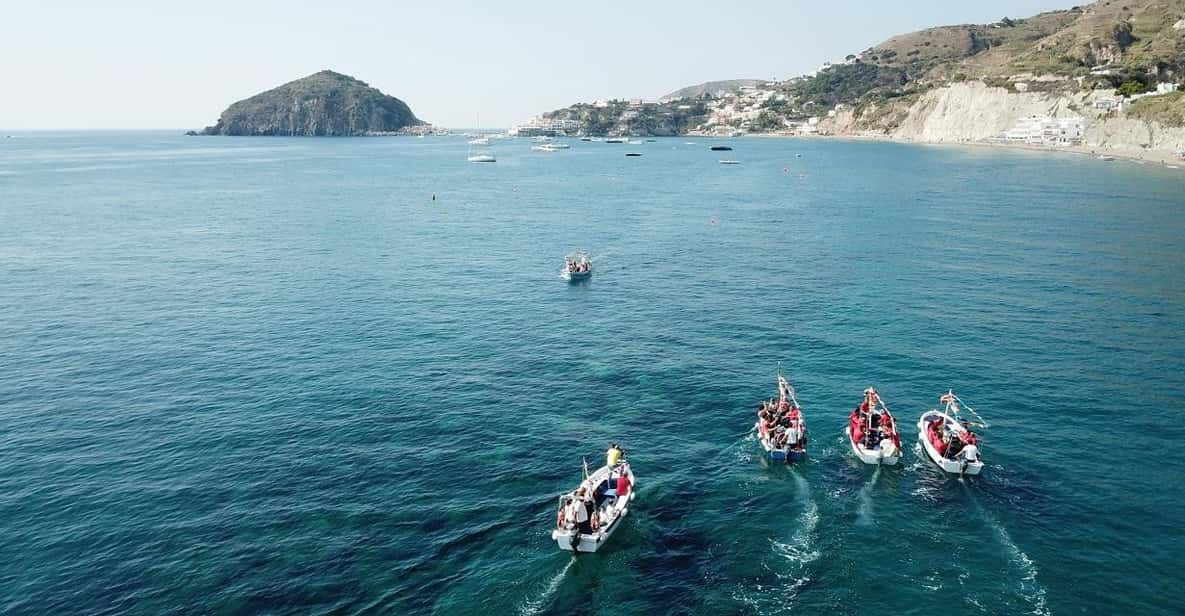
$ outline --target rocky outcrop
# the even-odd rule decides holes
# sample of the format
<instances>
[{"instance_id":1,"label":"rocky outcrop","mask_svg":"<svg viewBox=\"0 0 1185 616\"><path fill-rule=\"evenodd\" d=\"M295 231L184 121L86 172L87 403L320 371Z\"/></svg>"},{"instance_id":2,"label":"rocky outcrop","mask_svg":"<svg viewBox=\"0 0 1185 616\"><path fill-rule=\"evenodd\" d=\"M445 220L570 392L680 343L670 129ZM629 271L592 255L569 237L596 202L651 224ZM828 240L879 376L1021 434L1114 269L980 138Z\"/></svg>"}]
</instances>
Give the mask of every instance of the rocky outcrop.
<instances>
[{"instance_id":1,"label":"rocky outcrop","mask_svg":"<svg viewBox=\"0 0 1185 616\"><path fill-rule=\"evenodd\" d=\"M1100 96L1110 97L1110 93L1052 93L1014 92L1001 87L991 87L976 81L951 85L931 90L909 105L869 105L856 112L848 108L819 123L820 131L837 136L877 133L897 139L931 143L950 143L983 141L1007 131L1024 118L1035 115L1056 117L1079 116L1086 118L1085 146L1137 152L1147 150L1175 153L1185 150L1185 127L1166 126L1159 122L1123 116L1095 110L1092 103Z\"/></svg>"},{"instance_id":2,"label":"rocky outcrop","mask_svg":"<svg viewBox=\"0 0 1185 616\"><path fill-rule=\"evenodd\" d=\"M203 130L205 135L318 136L351 136L392 132L421 123L403 101L385 94L363 82L347 75L325 70L234 103L223 113L216 124Z\"/></svg>"}]
</instances>

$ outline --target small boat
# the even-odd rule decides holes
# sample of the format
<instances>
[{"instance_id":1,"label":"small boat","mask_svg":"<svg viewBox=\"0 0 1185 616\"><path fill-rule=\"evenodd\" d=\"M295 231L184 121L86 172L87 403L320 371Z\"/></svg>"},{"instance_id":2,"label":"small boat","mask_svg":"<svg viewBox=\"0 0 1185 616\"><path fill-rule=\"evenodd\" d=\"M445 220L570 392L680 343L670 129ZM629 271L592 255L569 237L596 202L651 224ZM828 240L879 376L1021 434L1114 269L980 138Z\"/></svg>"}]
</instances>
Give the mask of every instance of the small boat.
<instances>
[{"instance_id":1,"label":"small boat","mask_svg":"<svg viewBox=\"0 0 1185 616\"><path fill-rule=\"evenodd\" d=\"M467 157L468 162L481 163L492 163L496 162L496 155L492 152L477 152L475 153L470 153Z\"/></svg>"},{"instance_id":2,"label":"small boat","mask_svg":"<svg viewBox=\"0 0 1185 616\"><path fill-rule=\"evenodd\" d=\"M590 474L586 460L584 464L584 477L577 489L559 496L556 525L550 536L562 551L590 553L596 552L620 526L629 511L629 506L635 497L635 478L629 463L624 457L624 452L618 449L619 458L613 462L615 447L610 449L609 459L605 465Z\"/></svg>"},{"instance_id":3,"label":"small boat","mask_svg":"<svg viewBox=\"0 0 1185 616\"><path fill-rule=\"evenodd\" d=\"M733 149L731 146L723 145L715 145L710 147L710 151L730 151Z\"/></svg>"},{"instance_id":4,"label":"small boat","mask_svg":"<svg viewBox=\"0 0 1185 616\"><path fill-rule=\"evenodd\" d=\"M640 153L634 152L630 152L625 154L625 156L630 157L639 157L643 155Z\"/></svg>"},{"instance_id":5,"label":"small boat","mask_svg":"<svg viewBox=\"0 0 1185 616\"><path fill-rule=\"evenodd\" d=\"M546 143L540 145L532 146L532 151L555 152L562 148L558 147L557 144Z\"/></svg>"},{"instance_id":6,"label":"small boat","mask_svg":"<svg viewBox=\"0 0 1185 616\"><path fill-rule=\"evenodd\" d=\"M645 142L652 143L658 141L655 139L645 139Z\"/></svg>"},{"instance_id":7,"label":"small boat","mask_svg":"<svg viewBox=\"0 0 1185 616\"><path fill-rule=\"evenodd\" d=\"M736 165L740 164L740 161L732 159L720 159L718 164L727 165Z\"/></svg>"},{"instance_id":8,"label":"small boat","mask_svg":"<svg viewBox=\"0 0 1185 616\"><path fill-rule=\"evenodd\" d=\"M565 259L565 265L561 272L562 277L572 282L587 280L591 277L591 259L586 251L581 250L568 254Z\"/></svg>"},{"instance_id":9,"label":"small boat","mask_svg":"<svg viewBox=\"0 0 1185 616\"><path fill-rule=\"evenodd\" d=\"M633 145L639 145L643 143L641 140L630 140L626 143Z\"/></svg>"},{"instance_id":10,"label":"small boat","mask_svg":"<svg viewBox=\"0 0 1185 616\"><path fill-rule=\"evenodd\" d=\"M867 388L864 392L864 398L861 404L850 413L848 426L845 431L853 451L860 460L867 464L894 465L898 462L901 453L899 433L895 420L875 388Z\"/></svg>"},{"instance_id":11,"label":"small boat","mask_svg":"<svg viewBox=\"0 0 1185 616\"><path fill-rule=\"evenodd\" d=\"M986 429L987 425L971 407L964 403L949 389L947 394L940 397L940 403L945 405L942 411L936 409L924 412L918 420L918 441L931 460L947 473L963 475L980 475L984 465L980 458L977 435L969 428L975 425Z\"/></svg>"},{"instance_id":12,"label":"small boat","mask_svg":"<svg viewBox=\"0 0 1185 616\"><path fill-rule=\"evenodd\" d=\"M480 137L478 138L472 139L468 141L468 145L489 145L489 138L485 137Z\"/></svg>"},{"instance_id":13,"label":"small boat","mask_svg":"<svg viewBox=\"0 0 1185 616\"><path fill-rule=\"evenodd\" d=\"M807 431L804 419L793 388L779 371L778 378L779 398L777 402L763 402L759 408L755 426L759 441L771 459L775 461L786 462L801 460L806 457Z\"/></svg>"},{"instance_id":14,"label":"small boat","mask_svg":"<svg viewBox=\"0 0 1185 616\"><path fill-rule=\"evenodd\" d=\"M1100 155L1099 154L1098 159L1102 161L1113 161L1116 159L1112 156L1108 155Z\"/></svg>"},{"instance_id":15,"label":"small boat","mask_svg":"<svg viewBox=\"0 0 1185 616\"><path fill-rule=\"evenodd\" d=\"M694 142L693 142L687 141L689 142L685 142L685 145L698 145Z\"/></svg>"},{"instance_id":16,"label":"small boat","mask_svg":"<svg viewBox=\"0 0 1185 616\"><path fill-rule=\"evenodd\" d=\"M604 143L617 144L625 143L627 141L623 138L617 137L611 137L604 139Z\"/></svg>"},{"instance_id":17,"label":"small boat","mask_svg":"<svg viewBox=\"0 0 1185 616\"><path fill-rule=\"evenodd\" d=\"M591 137L582 137L581 136L580 141L586 142L590 142L592 140Z\"/></svg>"},{"instance_id":18,"label":"small boat","mask_svg":"<svg viewBox=\"0 0 1185 616\"><path fill-rule=\"evenodd\" d=\"M604 142L604 138L600 137L592 137L591 140L593 142L598 142L596 143Z\"/></svg>"},{"instance_id":19,"label":"small boat","mask_svg":"<svg viewBox=\"0 0 1185 616\"><path fill-rule=\"evenodd\" d=\"M570 149L571 145L566 143L560 142L551 142L547 144L545 144L550 146L553 150L564 149Z\"/></svg>"}]
</instances>

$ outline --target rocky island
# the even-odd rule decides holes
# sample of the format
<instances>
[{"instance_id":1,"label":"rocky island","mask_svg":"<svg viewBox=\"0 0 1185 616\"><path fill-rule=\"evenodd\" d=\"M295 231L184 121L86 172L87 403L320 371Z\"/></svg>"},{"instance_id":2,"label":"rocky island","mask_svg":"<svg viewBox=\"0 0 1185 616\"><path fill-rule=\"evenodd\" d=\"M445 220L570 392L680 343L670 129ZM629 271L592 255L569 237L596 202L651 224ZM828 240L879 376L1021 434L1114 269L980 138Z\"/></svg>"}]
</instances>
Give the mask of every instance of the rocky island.
<instances>
[{"instance_id":1,"label":"rocky island","mask_svg":"<svg viewBox=\"0 0 1185 616\"><path fill-rule=\"evenodd\" d=\"M362 81L330 70L324 70L234 103L223 112L216 124L194 134L249 136L354 136L391 133L423 124L403 101L385 94Z\"/></svg>"}]
</instances>

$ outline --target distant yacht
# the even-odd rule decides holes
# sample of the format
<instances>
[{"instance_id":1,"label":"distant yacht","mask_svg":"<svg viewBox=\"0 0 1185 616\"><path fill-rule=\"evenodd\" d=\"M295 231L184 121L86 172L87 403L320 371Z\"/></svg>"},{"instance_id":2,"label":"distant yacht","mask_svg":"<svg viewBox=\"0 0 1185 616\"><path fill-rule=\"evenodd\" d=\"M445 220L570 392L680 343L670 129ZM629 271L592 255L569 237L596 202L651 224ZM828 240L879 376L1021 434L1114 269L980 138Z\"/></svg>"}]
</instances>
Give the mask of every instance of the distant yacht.
<instances>
[{"instance_id":1,"label":"distant yacht","mask_svg":"<svg viewBox=\"0 0 1185 616\"><path fill-rule=\"evenodd\" d=\"M740 164L740 161L732 159L720 159L718 164L727 165L736 165Z\"/></svg>"},{"instance_id":2,"label":"distant yacht","mask_svg":"<svg viewBox=\"0 0 1185 616\"><path fill-rule=\"evenodd\" d=\"M714 145L710 147L710 151L731 151L733 147L725 145Z\"/></svg>"},{"instance_id":3,"label":"distant yacht","mask_svg":"<svg viewBox=\"0 0 1185 616\"><path fill-rule=\"evenodd\" d=\"M619 137L609 137L604 140L605 143L610 143L617 144L626 143L626 139Z\"/></svg>"},{"instance_id":4,"label":"distant yacht","mask_svg":"<svg viewBox=\"0 0 1185 616\"><path fill-rule=\"evenodd\" d=\"M489 139L485 137L479 137L468 142L469 146L467 153L467 161L475 163L492 163L496 162L496 154L491 150L487 149L481 150L474 150L472 146L477 145L489 146ZM479 116L476 124L480 124Z\"/></svg>"}]
</instances>

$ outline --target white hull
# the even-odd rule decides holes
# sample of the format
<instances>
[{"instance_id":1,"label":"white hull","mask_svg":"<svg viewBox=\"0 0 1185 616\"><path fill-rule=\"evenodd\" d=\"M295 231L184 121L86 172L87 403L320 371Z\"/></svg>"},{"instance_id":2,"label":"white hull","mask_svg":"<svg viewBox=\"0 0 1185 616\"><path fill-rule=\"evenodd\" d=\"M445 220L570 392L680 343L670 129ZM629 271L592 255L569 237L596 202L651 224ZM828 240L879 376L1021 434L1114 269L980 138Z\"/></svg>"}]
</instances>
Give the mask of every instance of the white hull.
<instances>
[{"instance_id":1,"label":"white hull","mask_svg":"<svg viewBox=\"0 0 1185 616\"><path fill-rule=\"evenodd\" d=\"M566 270L561 270L561 276L567 280L575 281L588 280L591 276L592 271L582 272L570 272Z\"/></svg>"},{"instance_id":2,"label":"white hull","mask_svg":"<svg viewBox=\"0 0 1185 616\"><path fill-rule=\"evenodd\" d=\"M479 154L477 155L471 155L467 157L468 162L483 163L491 163L496 162L496 157L492 154Z\"/></svg>"},{"instance_id":3,"label":"white hull","mask_svg":"<svg viewBox=\"0 0 1185 616\"><path fill-rule=\"evenodd\" d=\"M929 421L941 416L954 423L953 417L937 411L928 411L919 418L918 425L918 440L921 446L931 461L944 471L952 474L977 475L981 473L984 465L980 459L975 462L967 462L960 460L953 460L940 455L926 435Z\"/></svg>"},{"instance_id":4,"label":"white hull","mask_svg":"<svg viewBox=\"0 0 1185 616\"><path fill-rule=\"evenodd\" d=\"M631 487L625 497L604 502L597 512L602 525L591 533L579 533L572 523L563 528L553 529L551 536L561 551L593 553L603 546L622 523L629 511L629 506L636 496L635 478L628 464L623 464L611 470L608 466L602 467L591 474L581 485L594 488L607 480L612 472L619 472L623 467L630 480Z\"/></svg>"},{"instance_id":5,"label":"white hull","mask_svg":"<svg viewBox=\"0 0 1185 616\"><path fill-rule=\"evenodd\" d=\"M858 458L866 464L895 466L901 457L899 451L892 455L887 455L879 448L868 449L857 443L852 438L850 428L845 428L845 433L853 451Z\"/></svg>"}]
</instances>

